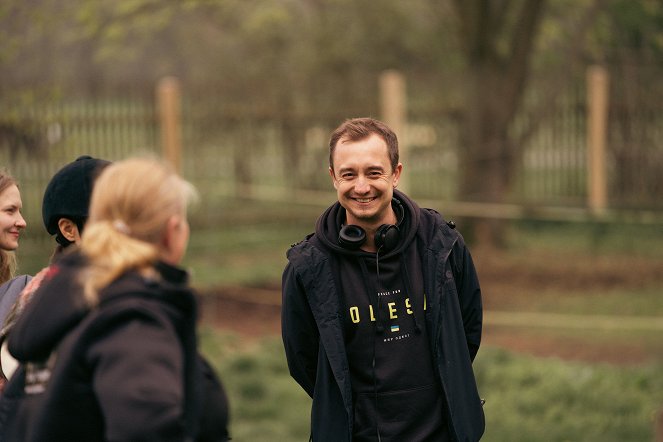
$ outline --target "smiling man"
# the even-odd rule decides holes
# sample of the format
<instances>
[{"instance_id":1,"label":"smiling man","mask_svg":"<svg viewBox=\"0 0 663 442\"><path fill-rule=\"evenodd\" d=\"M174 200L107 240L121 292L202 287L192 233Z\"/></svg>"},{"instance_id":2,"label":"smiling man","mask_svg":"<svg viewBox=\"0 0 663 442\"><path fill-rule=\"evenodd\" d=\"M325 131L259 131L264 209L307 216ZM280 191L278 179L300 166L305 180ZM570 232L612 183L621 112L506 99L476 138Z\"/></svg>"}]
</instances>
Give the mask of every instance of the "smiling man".
<instances>
[{"instance_id":1,"label":"smiling man","mask_svg":"<svg viewBox=\"0 0 663 442\"><path fill-rule=\"evenodd\" d=\"M288 365L292 376L312 398L311 436L314 441L473 441L481 439L484 429L484 416L471 365L480 345L482 322L481 292L472 259L461 235L434 210L422 208L396 188L403 170L399 157L397 136L384 123L368 117L346 120L331 135L329 146L329 172L338 200L319 217L314 233L288 251L288 263L283 275L282 333Z\"/></svg>"}]
</instances>

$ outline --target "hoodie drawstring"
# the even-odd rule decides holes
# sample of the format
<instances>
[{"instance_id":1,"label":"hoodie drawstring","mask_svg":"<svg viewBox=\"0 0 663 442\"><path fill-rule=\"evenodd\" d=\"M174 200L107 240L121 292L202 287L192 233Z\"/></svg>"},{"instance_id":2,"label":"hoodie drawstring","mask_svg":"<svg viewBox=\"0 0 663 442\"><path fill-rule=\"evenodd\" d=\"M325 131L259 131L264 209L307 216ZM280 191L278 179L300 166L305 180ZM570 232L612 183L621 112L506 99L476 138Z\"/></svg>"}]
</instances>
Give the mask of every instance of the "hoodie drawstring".
<instances>
[{"instance_id":1,"label":"hoodie drawstring","mask_svg":"<svg viewBox=\"0 0 663 442\"><path fill-rule=\"evenodd\" d=\"M384 330L382 318L380 298L375 285L373 284L366 265L365 260L360 257L357 257L361 270L365 288L369 295L369 300L371 305L374 309L376 317L376 331L381 334ZM379 269L378 271L378 279L379 277Z\"/></svg>"},{"instance_id":2,"label":"hoodie drawstring","mask_svg":"<svg viewBox=\"0 0 663 442\"><path fill-rule=\"evenodd\" d=\"M364 259L358 258L364 282L365 288L369 294L369 299L371 304L376 312L376 331L381 334L384 330L381 308L380 296L375 286L372 282L372 278L368 277L368 270ZM402 281L404 285L404 294L407 296L413 292L406 259L402 252L400 259ZM416 333L421 333L421 328L415 307L411 305L412 317ZM376 278L379 282L380 274L379 255L380 249L376 253Z\"/></svg>"},{"instance_id":3,"label":"hoodie drawstring","mask_svg":"<svg viewBox=\"0 0 663 442\"><path fill-rule=\"evenodd\" d=\"M407 264L404 254L401 254L400 257L402 272L403 282L405 289L407 295L413 293ZM412 316L414 323L415 330L417 333L421 333L421 329L418 318L416 312L416 308L412 305Z\"/></svg>"}]
</instances>

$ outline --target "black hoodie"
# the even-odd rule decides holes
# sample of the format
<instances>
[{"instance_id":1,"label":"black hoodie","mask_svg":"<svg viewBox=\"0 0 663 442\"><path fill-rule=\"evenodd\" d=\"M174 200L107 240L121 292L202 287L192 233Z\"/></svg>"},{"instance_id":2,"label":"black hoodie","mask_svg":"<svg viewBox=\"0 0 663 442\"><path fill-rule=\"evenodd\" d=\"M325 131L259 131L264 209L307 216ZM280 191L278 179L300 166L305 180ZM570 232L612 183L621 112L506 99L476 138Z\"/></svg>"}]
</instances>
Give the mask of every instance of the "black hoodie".
<instances>
[{"instance_id":1,"label":"black hoodie","mask_svg":"<svg viewBox=\"0 0 663 442\"><path fill-rule=\"evenodd\" d=\"M398 216L401 211L395 207L400 205L404 210L398 220L399 238L397 245L390 250L378 249L377 253L348 249L338 244L339 231L345 222L346 212L340 204L334 204L323 213L316 224L316 235L324 246L332 251L333 263L337 270L337 286L341 288L341 316L352 384L354 408L354 441L375 441L379 432L382 441L441 441L447 436L447 425L443 416L444 400L434 368L425 322L426 305L417 232L420 227L419 209L410 200L395 192L394 205Z\"/></svg>"},{"instance_id":2,"label":"black hoodie","mask_svg":"<svg viewBox=\"0 0 663 442\"><path fill-rule=\"evenodd\" d=\"M162 263L156 264L154 275L146 276L133 271L124 274L100 292L100 303L90 310L84 301L79 281L85 262L81 254L73 254L58 260L9 335L9 350L23 365L11 379L0 402L0 440L47 440L51 441L152 440L167 441L198 440L227 441L227 401L221 385L211 369L197 352L195 297L187 287L185 271ZM21 405L21 409L10 409L12 400ZM49 358L48 368L41 362Z\"/></svg>"}]
</instances>

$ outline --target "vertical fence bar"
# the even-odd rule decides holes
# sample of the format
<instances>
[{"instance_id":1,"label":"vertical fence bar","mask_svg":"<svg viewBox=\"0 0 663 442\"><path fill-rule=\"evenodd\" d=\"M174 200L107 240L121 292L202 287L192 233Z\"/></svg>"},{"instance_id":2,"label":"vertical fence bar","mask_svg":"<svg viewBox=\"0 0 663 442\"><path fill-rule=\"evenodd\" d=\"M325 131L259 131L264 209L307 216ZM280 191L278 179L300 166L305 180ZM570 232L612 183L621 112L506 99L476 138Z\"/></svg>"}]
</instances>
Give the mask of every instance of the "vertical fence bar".
<instances>
[{"instance_id":1,"label":"vertical fence bar","mask_svg":"<svg viewBox=\"0 0 663 442\"><path fill-rule=\"evenodd\" d=\"M407 101L406 92L406 84L404 75L396 70L387 70L382 73L379 80L380 90L381 111L382 119L396 134L399 140L399 148L400 160L407 168L408 142L406 132L407 119L406 108ZM399 190L407 191L409 186L407 170L401 177L399 184Z\"/></svg>"},{"instance_id":2,"label":"vertical fence bar","mask_svg":"<svg viewBox=\"0 0 663 442\"><path fill-rule=\"evenodd\" d=\"M157 106L160 124L162 149L164 157L178 173L181 173L182 155L181 130L181 94L179 81L173 77L165 77L159 81L157 88Z\"/></svg>"},{"instance_id":3,"label":"vertical fence bar","mask_svg":"<svg viewBox=\"0 0 663 442\"><path fill-rule=\"evenodd\" d=\"M607 184L606 161L606 150L608 107L609 77L606 69L600 66L591 66L587 72L587 94L588 110L587 123L588 193L588 206L592 214L599 215L604 213L607 208Z\"/></svg>"},{"instance_id":4,"label":"vertical fence bar","mask_svg":"<svg viewBox=\"0 0 663 442\"><path fill-rule=\"evenodd\" d=\"M656 416L655 429L655 442L663 442L663 405L658 411Z\"/></svg>"}]
</instances>

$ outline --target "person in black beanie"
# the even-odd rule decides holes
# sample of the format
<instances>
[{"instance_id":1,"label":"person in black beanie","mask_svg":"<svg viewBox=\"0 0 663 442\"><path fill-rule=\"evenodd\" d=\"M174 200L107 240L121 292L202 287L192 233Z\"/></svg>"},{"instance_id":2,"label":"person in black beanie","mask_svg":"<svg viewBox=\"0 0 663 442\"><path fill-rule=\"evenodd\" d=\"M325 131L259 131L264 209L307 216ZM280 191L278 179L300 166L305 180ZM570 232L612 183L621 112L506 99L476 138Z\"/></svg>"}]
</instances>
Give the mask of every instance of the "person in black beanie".
<instances>
[{"instance_id":1,"label":"person in black beanie","mask_svg":"<svg viewBox=\"0 0 663 442\"><path fill-rule=\"evenodd\" d=\"M88 215L88 210L94 182L103 169L112 162L83 155L63 167L52 177L45 190L42 206L42 216L45 228L50 235L55 235L57 246L51 258L51 263L56 260L71 246L79 243ZM17 366L10 354L6 351L6 338L22 312L45 277L51 269L50 264L34 276L21 291L8 314L4 323L0 325L0 391Z\"/></svg>"},{"instance_id":2,"label":"person in black beanie","mask_svg":"<svg viewBox=\"0 0 663 442\"><path fill-rule=\"evenodd\" d=\"M58 251L80 241L84 225L87 220L89 204L95 179L103 169L111 163L105 160L95 158L85 155L66 165L53 176L46 188L43 199L42 208L42 216L45 228L50 235L55 235L57 243L61 246Z\"/></svg>"}]
</instances>

